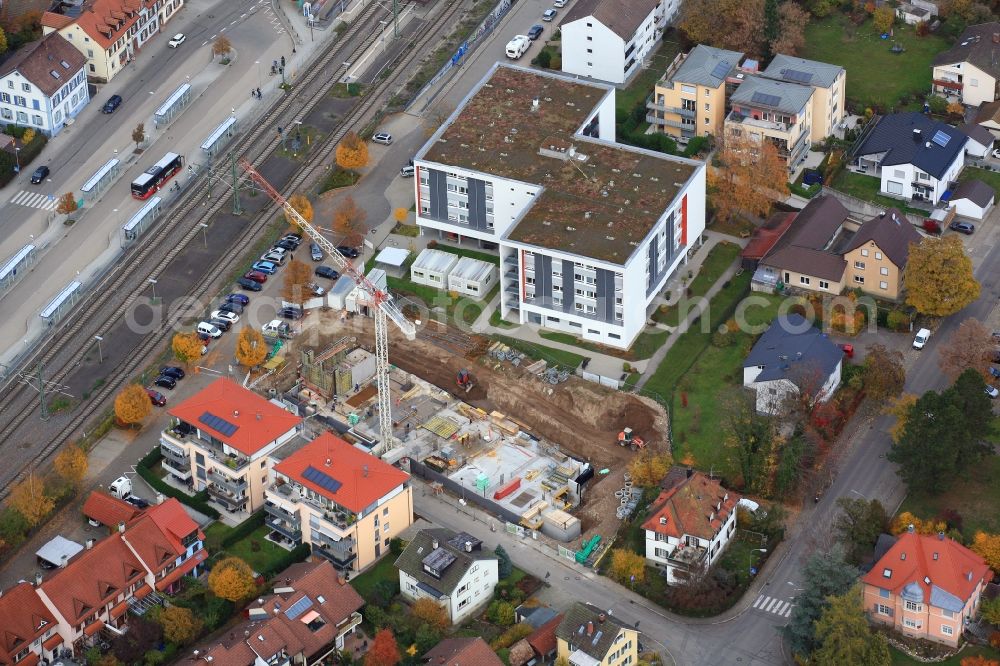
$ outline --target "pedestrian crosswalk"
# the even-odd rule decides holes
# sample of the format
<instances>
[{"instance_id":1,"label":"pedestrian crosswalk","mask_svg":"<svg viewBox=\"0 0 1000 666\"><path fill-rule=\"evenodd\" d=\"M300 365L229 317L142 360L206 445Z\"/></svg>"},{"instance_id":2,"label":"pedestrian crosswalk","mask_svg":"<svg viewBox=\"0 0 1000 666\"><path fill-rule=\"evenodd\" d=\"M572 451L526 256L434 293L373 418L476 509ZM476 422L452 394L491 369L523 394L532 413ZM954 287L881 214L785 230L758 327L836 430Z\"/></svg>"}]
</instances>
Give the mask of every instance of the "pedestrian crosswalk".
<instances>
[{"instance_id":1,"label":"pedestrian crosswalk","mask_svg":"<svg viewBox=\"0 0 1000 666\"><path fill-rule=\"evenodd\" d=\"M794 605L793 603L761 594L757 599L752 606L755 609L785 617L790 617L792 609Z\"/></svg>"},{"instance_id":2,"label":"pedestrian crosswalk","mask_svg":"<svg viewBox=\"0 0 1000 666\"><path fill-rule=\"evenodd\" d=\"M54 210L58 203L55 197L45 194L30 191L22 190L15 195L9 203L46 210Z\"/></svg>"}]
</instances>

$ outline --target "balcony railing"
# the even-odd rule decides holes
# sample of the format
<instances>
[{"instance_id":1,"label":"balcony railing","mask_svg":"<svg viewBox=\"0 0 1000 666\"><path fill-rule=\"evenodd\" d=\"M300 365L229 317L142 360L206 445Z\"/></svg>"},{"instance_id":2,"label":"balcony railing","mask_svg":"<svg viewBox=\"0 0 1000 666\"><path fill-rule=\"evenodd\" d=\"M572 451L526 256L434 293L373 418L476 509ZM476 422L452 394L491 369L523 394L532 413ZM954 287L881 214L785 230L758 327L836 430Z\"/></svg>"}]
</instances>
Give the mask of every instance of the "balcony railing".
<instances>
[{"instance_id":1,"label":"balcony railing","mask_svg":"<svg viewBox=\"0 0 1000 666\"><path fill-rule=\"evenodd\" d=\"M317 543L312 543L312 549L313 553L320 556L329 561L339 570L343 570L352 568L354 562L357 558L357 554L353 552L346 552L342 550L335 550L327 546L322 546Z\"/></svg>"},{"instance_id":2,"label":"balcony railing","mask_svg":"<svg viewBox=\"0 0 1000 666\"><path fill-rule=\"evenodd\" d=\"M934 79L932 82L934 86L951 90L961 91L964 87L962 82L945 79Z\"/></svg>"},{"instance_id":3,"label":"balcony railing","mask_svg":"<svg viewBox=\"0 0 1000 666\"><path fill-rule=\"evenodd\" d=\"M678 121L659 118L652 114L647 114L646 119L647 122L654 125L672 127L680 129L684 132L688 132L692 136L694 135L695 125Z\"/></svg>"},{"instance_id":4,"label":"balcony railing","mask_svg":"<svg viewBox=\"0 0 1000 666\"><path fill-rule=\"evenodd\" d=\"M678 546L666 558L670 564L690 570L699 570L704 569L707 558L708 549L692 546Z\"/></svg>"},{"instance_id":5,"label":"balcony railing","mask_svg":"<svg viewBox=\"0 0 1000 666\"><path fill-rule=\"evenodd\" d=\"M341 530L345 530L356 522L355 514L337 508L333 505L325 505L301 491L297 484L285 482L272 488L278 499L287 501L293 504L303 503L314 509L322 518L326 522Z\"/></svg>"},{"instance_id":6,"label":"balcony railing","mask_svg":"<svg viewBox=\"0 0 1000 666\"><path fill-rule=\"evenodd\" d=\"M171 460L189 466L190 464L190 459L187 452L163 441L161 441L160 446L161 453L166 460Z\"/></svg>"},{"instance_id":7,"label":"balcony railing","mask_svg":"<svg viewBox=\"0 0 1000 666\"><path fill-rule=\"evenodd\" d=\"M273 516L278 519L293 523L299 523L299 518L296 513L289 511L278 505L268 500L264 505L265 512Z\"/></svg>"},{"instance_id":8,"label":"balcony railing","mask_svg":"<svg viewBox=\"0 0 1000 666\"><path fill-rule=\"evenodd\" d=\"M196 432L188 434L183 434L175 427L166 429L162 434L181 442L188 442L195 446L208 457L221 463L232 469L237 470L241 469L252 461L249 457L226 451L220 442L199 437Z\"/></svg>"},{"instance_id":9,"label":"balcony railing","mask_svg":"<svg viewBox=\"0 0 1000 666\"><path fill-rule=\"evenodd\" d=\"M190 464L184 464L176 462L169 458L164 457L161 464L168 472L179 478L186 480L191 478L192 474Z\"/></svg>"},{"instance_id":10,"label":"balcony railing","mask_svg":"<svg viewBox=\"0 0 1000 666\"><path fill-rule=\"evenodd\" d=\"M337 626L338 635L343 635L348 633L362 622L363 618L361 613L354 611L347 619Z\"/></svg>"},{"instance_id":11,"label":"balcony railing","mask_svg":"<svg viewBox=\"0 0 1000 666\"><path fill-rule=\"evenodd\" d=\"M281 534L295 542L300 542L302 538L302 531L298 529L297 524L290 524L282 520L272 518L265 521L267 527Z\"/></svg>"},{"instance_id":12,"label":"balcony railing","mask_svg":"<svg viewBox=\"0 0 1000 666\"><path fill-rule=\"evenodd\" d=\"M206 489L209 495L219 500L230 507L237 508L245 505L249 499L247 495L243 494L237 494L229 491L217 485L210 483Z\"/></svg>"},{"instance_id":13,"label":"balcony railing","mask_svg":"<svg viewBox=\"0 0 1000 666\"><path fill-rule=\"evenodd\" d=\"M236 494L241 494L247 490L248 485L245 477L233 478L216 471L208 476L208 480L212 483L217 485Z\"/></svg>"}]
</instances>

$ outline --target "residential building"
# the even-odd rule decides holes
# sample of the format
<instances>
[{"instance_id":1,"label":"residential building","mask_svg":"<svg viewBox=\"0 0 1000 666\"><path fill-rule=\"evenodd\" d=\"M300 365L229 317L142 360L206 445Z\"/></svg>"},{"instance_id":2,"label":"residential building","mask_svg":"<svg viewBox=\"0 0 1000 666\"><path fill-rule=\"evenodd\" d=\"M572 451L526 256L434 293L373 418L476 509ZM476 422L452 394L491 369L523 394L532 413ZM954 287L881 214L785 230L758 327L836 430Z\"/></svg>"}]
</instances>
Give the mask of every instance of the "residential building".
<instances>
[{"instance_id":1,"label":"residential building","mask_svg":"<svg viewBox=\"0 0 1000 666\"><path fill-rule=\"evenodd\" d=\"M270 401L226 378L221 377L196 394L169 409L168 413L174 418L172 425L161 433L160 446L163 467L173 479L190 486L197 492L207 490L210 499L228 511L255 511L264 505L264 489L269 480L270 454L297 435L303 421L275 401Z\"/></svg>"},{"instance_id":2,"label":"residential building","mask_svg":"<svg viewBox=\"0 0 1000 666\"><path fill-rule=\"evenodd\" d=\"M27 44L16 51L0 65L0 123L29 127L48 136L55 136L65 124L70 123L90 101L84 68L85 60L60 34L50 34L38 41Z\"/></svg>"},{"instance_id":3,"label":"residential building","mask_svg":"<svg viewBox=\"0 0 1000 666\"><path fill-rule=\"evenodd\" d=\"M590 604L579 602L575 602L566 612L555 633L557 641L557 658L566 658L572 666L625 666L638 663L638 654L639 632L631 626L625 624L604 611Z\"/></svg>"},{"instance_id":4,"label":"residential building","mask_svg":"<svg viewBox=\"0 0 1000 666\"><path fill-rule=\"evenodd\" d=\"M703 45L697 45L687 53L681 53L677 55L661 79L655 84L653 93L647 104L647 121L656 129L679 139L686 139L695 136L722 136L723 126L726 113L726 86L738 84L745 75L736 71L745 55L741 52L730 51Z\"/></svg>"},{"instance_id":5,"label":"residential building","mask_svg":"<svg viewBox=\"0 0 1000 666\"><path fill-rule=\"evenodd\" d=\"M640 69L644 58L653 50L667 24L676 13L680 5L679 0L576 0L567 12L559 27L562 37L562 69L564 73L596 79L614 84L623 84Z\"/></svg>"},{"instance_id":6,"label":"residential building","mask_svg":"<svg viewBox=\"0 0 1000 666\"><path fill-rule=\"evenodd\" d=\"M981 125L974 123L967 123L961 125L957 128L960 133L967 137L965 145L965 151L969 156L981 159L989 158L995 141L995 137L989 130Z\"/></svg>"},{"instance_id":7,"label":"residential building","mask_svg":"<svg viewBox=\"0 0 1000 666\"><path fill-rule=\"evenodd\" d=\"M982 104L997 101L1000 77L1000 21L967 26L953 47L935 56L932 65L932 92L968 106L977 107Z\"/></svg>"},{"instance_id":8,"label":"residential building","mask_svg":"<svg viewBox=\"0 0 1000 666\"><path fill-rule=\"evenodd\" d=\"M20 582L0 595L0 647L0 663L4 666L32 666L39 663L53 663L62 649L63 639L57 631L57 621L54 615L42 601L37 592L36 587L27 582Z\"/></svg>"},{"instance_id":9,"label":"residential building","mask_svg":"<svg viewBox=\"0 0 1000 666\"><path fill-rule=\"evenodd\" d=\"M93 82L106 83L119 73L135 56L145 43L158 33L162 27L184 4L184 0L84 0L77 16L46 11L41 20L44 34L58 32L87 59L87 78Z\"/></svg>"},{"instance_id":10,"label":"residential building","mask_svg":"<svg viewBox=\"0 0 1000 666\"><path fill-rule=\"evenodd\" d=\"M907 636L942 643L953 647L957 645L965 627L977 614L982 593L993 575L983 558L943 534L925 535L915 533L911 526L866 575L862 576L863 606L873 622L889 626Z\"/></svg>"},{"instance_id":11,"label":"residential building","mask_svg":"<svg viewBox=\"0 0 1000 666\"><path fill-rule=\"evenodd\" d=\"M953 193L949 201L956 214L965 217L980 221L984 219L994 206L996 194L992 187L977 179L970 179L960 183Z\"/></svg>"},{"instance_id":12,"label":"residential building","mask_svg":"<svg viewBox=\"0 0 1000 666\"><path fill-rule=\"evenodd\" d=\"M855 172L879 178L881 182L880 191L884 194L902 199L922 200L937 204L964 167L964 146L968 138L954 127L931 119L923 114L914 111L883 116L870 123L851 149L849 169Z\"/></svg>"},{"instance_id":13,"label":"residential building","mask_svg":"<svg viewBox=\"0 0 1000 666\"><path fill-rule=\"evenodd\" d=\"M267 524L293 546L303 543L310 544L313 554L329 560L340 571L359 571L373 563L389 550L390 541L413 523L413 499L409 475L365 451L351 445L329 432L325 432L311 442L275 463L272 471L274 483L266 489L264 508L268 515ZM273 456L281 458L281 450Z\"/></svg>"},{"instance_id":14,"label":"residential building","mask_svg":"<svg viewBox=\"0 0 1000 666\"><path fill-rule=\"evenodd\" d=\"M975 119L975 123L986 129L996 138L1000 138L1000 101L985 103L979 107Z\"/></svg>"},{"instance_id":15,"label":"residential building","mask_svg":"<svg viewBox=\"0 0 1000 666\"><path fill-rule=\"evenodd\" d=\"M495 555L482 550L482 541L466 533L435 528L422 530L410 542L396 560L395 564L399 571L400 591L404 598L414 601L424 598L432 599L445 609L452 624L460 623L480 610L491 601L498 578L498 561Z\"/></svg>"},{"instance_id":16,"label":"residential building","mask_svg":"<svg viewBox=\"0 0 1000 666\"><path fill-rule=\"evenodd\" d=\"M863 223L841 252L845 262L845 270L842 283L845 288L859 288L863 291L879 298L897 300L902 297L904 275L910 248L922 241L922 236L901 211L892 208Z\"/></svg>"},{"instance_id":17,"label":"residential building","mask_svg":"<svg viewBox=\"0 0 1000 666\"><path fill-rule=\"evenodd\" d=\"M197 576L201 565L207 558L207 553L204 549L204 534L176 498L169 498L161 503L151 507L133 520L124 529L119 525L120 537L139 558L147 572L146 583L158 593L172 594L177 591L183 576Z\"/></svg>"},{"instance_id":18,"label":"residential building","mask_svg":"<svg viewBox=\"0 0 1000 666\"><path fill-rule=\"evenodd\" d=\"M354 633L363 620L360 610L365 601L328 562L319 559L312 562L294 564L277 575L272 593L258 599L245 610L247 621L224 632L217 643L202 646L179 663L198 664L214 663L220 666L259 666L265 664L322 664L333 653L344 648L346 638Z\"/></svg>"},{"instance_id":19,"label":"residential building","mask_svg":"<svg viewBox=\"0 0 1000 666\"><path fill-rule=\"evenodd\" d=\"M548 664L554 661L557 651L557 645L556 632L564 617L562 614L557 614L552 618L538 628L525 639L532 648L538 663Z\"/></svg>"},{"instance_id":20,"label":"residential building","mask_svg":"<svg viewBox=\"0 0 1000 666\"><path fill-rule=\"evenodd\" d=\"M712 479L700 472L687 470L687 476L680 484L660 494L654 502L649 516L642 526L645 533L645 556L654 566L666 570L666 579L669 584L675 584L699 578L719 559L735 533L737 508L740 495L724 489L718 479Z\"/></svg>"},{"instance_id":21,"label":"residential building","mask_svg":"<svg viewBox=\"0 0 1000 666\"><path fill-rule=\"evenodd\" d=\"M500 666L504 664L483 638L477 636L469 638L445 638L423 656L423 660L430 665L437 666L443 665L448 666Z\"/></svg>"},{"instance_id":22,"label":"residential building","mask_svg":"<svg viewBox=\"0 0 1000 666\"><path fill-rule=\"evenodd\" d=\"M846 70L840 66L782 54L777 54L762 74L766 78L809 87L813 92L811 99L811 143L817 143L834 134L838 125L843 122L846 111Z\"/></svg>"},{"instance_id":23,"label":"residential building","mask_svg":"<svg viewBox=\"0 0 1000 666\"><path fill-rule=\"evenodd\" d=\"M814 89L808 86L757 76L752 76L743 81L730 98L731 110L725 118L724 127L727 136L747 138L752 144L767 140L774 145L778 154L786 163L790 171L794 169L805 159L812 142L812 117Z\"/></svg>"},{"instance_id":24,"label":"residential building","mask_svg":"<svg viewBox=\"0 0 1000 666\"><path fill-rule=\"evenodd\" d=\"M422 231L455 241L470 240L500 248L501 315L509 320L565 331L586 340L627 349L646 325L646 313L653 300L699 241L705 225L705 163L614 143L614 88L497 63L414 158L417 220Z\"/></svg>"},{"instance_id":25,"label":"residential building","mask_svg":"<svg viewBox=\"0 0 1000 666\"><path fill-rule=\"evenodd\" d=\"M779 413L789 398L805 393L810 402L827 402L841 382L843 351L809 321L797 313L778 317L762 335L751 350L743 365L743 385L756 392L756 410L761 413Z\"/></svg>"}]
</instances>

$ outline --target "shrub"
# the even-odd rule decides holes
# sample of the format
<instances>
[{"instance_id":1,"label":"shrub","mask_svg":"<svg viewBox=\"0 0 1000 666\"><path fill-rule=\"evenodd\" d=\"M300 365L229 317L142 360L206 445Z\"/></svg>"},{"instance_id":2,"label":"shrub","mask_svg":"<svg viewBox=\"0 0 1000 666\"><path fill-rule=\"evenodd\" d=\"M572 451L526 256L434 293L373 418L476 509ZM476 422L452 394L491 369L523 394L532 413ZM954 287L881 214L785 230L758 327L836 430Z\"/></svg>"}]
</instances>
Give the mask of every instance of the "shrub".
<instances>
[{"instance_id":1,"label":"shrub","mask_svg":"<svg viewBox=\"0 0 1000 666\"><path fill-rule=\"evenodd\" d=\"M897 331L903 331L909 329L910 318L907 314L899 310L891 310L886 317L886 325L890 330Z\"/></svg>"},{"instance_id":2,"label":"shrub","mask_svg":"<svg viewBox=\"0 0 1000 666\"><path fill-rule=\"evenodd\" d=\"M927 232L933 234L940 234L942 230L940 224L936 220L930 219L925 219L922 224L922 228Z\"/></svg>"},{"instance_id":3,"label":"shrub","mask_svg":"<svg viewBox=\"0 0 1000 666\"><path fill-rule=\"evenodd\" d=\"M541 68L546 69L550 68L552 59L552 55L549 50L543 48L540 52L537 57L537 63Z\"/></svg>"}]
</instances>

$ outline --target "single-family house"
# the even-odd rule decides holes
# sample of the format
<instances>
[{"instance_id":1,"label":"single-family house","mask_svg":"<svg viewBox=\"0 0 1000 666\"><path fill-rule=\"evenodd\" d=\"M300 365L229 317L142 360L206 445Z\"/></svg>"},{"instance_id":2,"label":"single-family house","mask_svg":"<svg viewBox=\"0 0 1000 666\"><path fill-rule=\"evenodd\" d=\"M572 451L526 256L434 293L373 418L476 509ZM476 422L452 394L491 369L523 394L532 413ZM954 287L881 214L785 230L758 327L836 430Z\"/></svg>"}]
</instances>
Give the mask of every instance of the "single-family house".
<instances>
[{"instance_id":1,"label":"single-family house","mask_svg":"<svg viewBox=\"0 0 1000 666\"><path fill-rule=\"evenodd\" d=\"M995 204L995 192L992 187L977 179L971 179L960 183L953 193L949 202L957 215L980 221L984 219Z\"/></svg>"},{"instance_id":2,"label":"single-family house","mask_svg":"<svg viewBox=\"0 0 1000 666\"><path fill-rule=\"evenodd\" d=\"M400 591L404 598L414 601L424 598L432 599L445 608L452 624L460 623L490 602L498 579L498 560L494 554L482 550L482 541L466 533L434 528L422 530L410 541L394 563L399 571Z\"/></svg>"},{"instance_id":3,"label":"single-family house","mask_svg":"<svg viewBox=\"0 0 1000 666\"><path fill-rule=\"evenodd\" d=\"M443 639L422 657L429 666L500 666L504 664L482 637L457 637Z\"/></svg>"},{"instance_id":4,"label":"single-family house","mask_svg":"<svg viewBox=\"0 0 1000 666\"><path fill-rule=\"evenodd\" d=\"M41 600L35 586L23 581L4 591L0 597L0 662L5 666L33 666L40 663L54 663L62 650L63 640L57 629L57 621L55 616Z\"/></svg>"},{"instance_id":5,"label":"single-family house","mask_svg":"<svg viewBox=\"0 0 1000 666\"><path fill-rule=\"evenodd\" d=\"M737 506L741 495L724 489L718 479L711 479L703 473L687 470L685 479L669 490L662 492L654 502L649 516L642 526L645 533L645 557L657 568L665 569L667 584L676 584L699 578L719 559L735 533Z\"/></svg>"},{"instance_id":6,"label":"single-family house","mask_svg":"<svg viewBox=\"0 0 1000 666\"><path fill-rule=\"evenodd\" d=\"M1000 80L1000 21L967 26L953 47L938 54L932 62L932 93L956 100L965 105L974 107L997 100Z\"/></svg>"},{"instance_id":7,"label":"single-family house","mask_svg":"<svg viewBox=\"0 0 1000 666\"><path fill-rule=\"evenodd\" d=\"M444 290L448 288L448 277L460 258L459 255L426 247L420 253L410 267L410 278L414 283L421 284Z\"/></svg>"},{"instance_id":8,"label":"single-family house","mask_svg":"<svg viewBox=\"0 0 1000 666\"><path fill-rule=\"evenodd\" d=\"M724 122L726 136L745 138L753 143L768 141L774 145L778 154L791 171L804 160L812 143L813 103L814 89L810 86L758 76L751 76L738 86L730 98L731 109Z\"/></svg>"},{"instance_id":9,"label":"single-family house","mask_svg":"<svg viewBox=\"0 0 1000 666\"><path fill-rule=\"evenodd\" d=\"M496 265L490 262L470 257L461 257L448 275L448 290L477 299L484 299L497 281L498 269Z\"/></svg>"},{"instance_id":10,"label":"single-family house","mask_svg":"<svg viewBox=\"0 0 1000 666\"><path fill-rule=\"evenodd\" d=\"M976 158L984 159L990 155L994 144L995 138L989 130L979 124L973 123L968 123L958 126L958 131L965 135L967 139L965 146L966 154Z\"/></svg>"},{"instance_id":11,"label":"single-family house","mask_svg":"<svg viewBox=\"0 0 1000 666\"><path fill-rule=\"evenodd\" d=\"M811 402L826 402L840 384L843 354L842 350L810 322L799 314L789 314L777 318L758 340L745 360L743 368L743 385L755 391L757 412L778 413L787 399L805 392Z\"/></svg>"},{"instance_id":12,"label":"single-family house","mask_svg":"<svg viewBox=\"0 0 1000 666\"><path fill-rule=\"evenodd\" d=\"M911 526L862 578L863 606L872 622L888 626L908 636L953 646L957 646L965 626L976 616L983 591L994 575L983 558L942 533L935 535L916 534Z\"/></svg>"},{"instance_id":13,"label":"single-family house","mask_svg":"<svg viewBox=\"0 0 1000 666\"><path fill-rule=\"evenodd\" d=\"M744 56L742 52L732 51L699 44L686 53L678 53L660 80L655 84L653 94L647 103L647 120L653 128L678 139L684 139L696 136L721 136L726 112L726 84L733 85L739 81L737 70Z\"/></svg>"},{"instance_id":14,"label":"single-family house","mask_svg":"<svg viewBox=\"0 0 1000 666\"><path fill-rule=\"evenodd\" d=\"M548 664L554 661L557 651L557 645L556 632L564 617L562 614L557 614L542 625L536 628L526 639L535 654L536 663Z\"/></svg>"},{"instance_id":15,"label":"single-family house","mask_svg":"<svg viewBox=\"0 0 1000 666\"><path fill-rule=\"evenodd\" d=\"M880 178L880 191L886 195L906 200L915 199L937 204L964 167L964 148L968 138L956 128L916 112L904 112L879 117L867 128L852 148L849 168L854 172Z\"/></svg>"},{"instance_id":16,"label":"single-family house","mask_svg":"<svg viewBox=\"0 0 1000 666\"><path fill-rule=\"evenodd\" d=\"M266 664L322 664L332 654L344 648L345 641L363 621L360 611L365 601L341 575L326 561L318 559L311 562L294 564L277 575L271 594L259 598L245 610L246 621L223 633L216 643L201 646L179 662L186 665L255 666Z\"/></svg>"},{"instance_id":17,"label":"single-family house","mask_svg":"<svg viewBox=\"0 0 1000 666\"><path fill-rule=\"evenodd\" d=\"M73 120L90 101L85 70L86 59L60 34L49 34L18 49L0 65L0 123L26 126L51 137L57 135L62 128Z\"/></svg>"},{"instance_id":18,"label":"single-family house","mask_svg":"<svg viewBox=\"0 0 1000 666\"><path fill-rule=\"evenodd\" d=\"M680 0L575 0L560 23L562 41L562 72L616 84L624 84L639 70L646 56L653 50L668 22L676 13L680 5Z\"/></svg>"},{"instance_id":19,"label":"single-family house","mask_svg":"<svg viewBox=\"0 0 1000 666\"><path fill-rule=\"evenodd\" d=\"M625 624L605 611L588 603L575 602L566 611L555 632L557 641L557 659L565 658L572 666L625 666L637 663L638 657L639 631L633 627Z\"/></svg>"},{"instance_id":20,"label":"single-family house","mask_svg":"<svg viewBox=\"0 0 1000 666\"><path fill-rule=\"evenodd\" d=\"M778 53L762 73L764 77L789 83L807 86L812 89L811 104L811 142L817 143L834 134L837 127L843 120L846 112L846 70L840 66Z\"/></svg>"},{"instance_id":21,"label":"single-family house","mask_svg":"<svg viewBox=\"0 0 1000 666\"><path fill-rule=\"evenodd\" d=\"M996 138L1000 138L1000 100L993 102L985 103L980 106L975 117L975 123L987 129Z\"/></svg>"},{"instance_id":22,"label":"single-family house","mask_svg":"<svg viewBox=\"0 0 1000 666\"><path fill-rule=\"evenodd\" d=\"M845 270L842 283L846 288L856 288L880 298L897 300L902 296L904 274L911 245L921 243L922 236L901 211L891 208L863 223L840 252L845 261Z\"/></svg>"}]
</instances>

